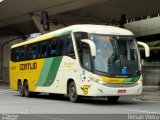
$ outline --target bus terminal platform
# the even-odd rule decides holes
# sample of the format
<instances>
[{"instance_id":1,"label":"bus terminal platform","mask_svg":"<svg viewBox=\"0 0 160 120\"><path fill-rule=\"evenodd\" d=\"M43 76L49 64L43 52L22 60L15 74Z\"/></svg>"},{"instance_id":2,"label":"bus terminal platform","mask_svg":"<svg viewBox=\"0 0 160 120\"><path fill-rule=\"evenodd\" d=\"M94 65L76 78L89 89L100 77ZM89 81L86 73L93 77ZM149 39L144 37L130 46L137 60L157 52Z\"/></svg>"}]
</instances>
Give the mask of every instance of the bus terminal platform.
<instances>
[{"instance_id":1,"label":"bus terminal platform","mask_svg":"<svg viewBox=\"0 0 160 120\"><path fill-rule=\"evenodd\" d=\"M147 101L152 102L160 102L160 86L143 86L143 90L142 95L135 97L135 100L140 101L146 101L149 102Z\"/></svg>"}]
</instances>

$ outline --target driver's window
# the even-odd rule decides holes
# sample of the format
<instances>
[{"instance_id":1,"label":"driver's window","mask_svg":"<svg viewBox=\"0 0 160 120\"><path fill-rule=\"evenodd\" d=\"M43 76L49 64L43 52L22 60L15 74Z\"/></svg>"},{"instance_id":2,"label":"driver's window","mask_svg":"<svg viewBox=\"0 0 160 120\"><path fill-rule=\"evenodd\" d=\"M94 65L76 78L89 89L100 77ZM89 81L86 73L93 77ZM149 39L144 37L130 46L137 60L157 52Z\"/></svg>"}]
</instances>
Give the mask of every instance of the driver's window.
<instances>
[{"instance_id":1,"label":"driver's window","mask_svg":"<svg viewBox=\"0 0 160 120\"><path fill-rule=\"evenodd\" d=\"M86 69L91 71L91 57L90 48L88 44L83 43L82 57L82 63L84 68L86 68Z\"/></svg>"}]
</instances>

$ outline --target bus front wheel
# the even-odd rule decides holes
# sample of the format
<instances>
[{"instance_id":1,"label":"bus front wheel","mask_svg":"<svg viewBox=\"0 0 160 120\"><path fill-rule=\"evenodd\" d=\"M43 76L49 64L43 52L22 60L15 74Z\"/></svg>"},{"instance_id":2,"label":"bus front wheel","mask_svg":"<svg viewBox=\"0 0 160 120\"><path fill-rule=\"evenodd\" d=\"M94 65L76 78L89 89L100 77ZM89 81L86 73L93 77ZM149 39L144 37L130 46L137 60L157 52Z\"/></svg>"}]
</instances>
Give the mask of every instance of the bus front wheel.
<instances>
[{"instance_id":1,"label":"bus front wheel","mask_svg":"<svg viewBox=\"0 0 160 120\"><path fill-rule=\"evenodd\" d=\"M71 82L68 87L68 92L70 101L74 103L78 102L79 100L79 95L78 97L77 92L75 82Z\"/></svg>"},{"instance_id":2,"label":"bus front wheel","mask_svg":"<svg viewBox=\"0 0 160 120\"><path fill-rule=\"evenodd\" d=\"M115 103L119 100L119 96L108 96L107 98L110 104L111 103Z\"/></svg>"}]
</instances>

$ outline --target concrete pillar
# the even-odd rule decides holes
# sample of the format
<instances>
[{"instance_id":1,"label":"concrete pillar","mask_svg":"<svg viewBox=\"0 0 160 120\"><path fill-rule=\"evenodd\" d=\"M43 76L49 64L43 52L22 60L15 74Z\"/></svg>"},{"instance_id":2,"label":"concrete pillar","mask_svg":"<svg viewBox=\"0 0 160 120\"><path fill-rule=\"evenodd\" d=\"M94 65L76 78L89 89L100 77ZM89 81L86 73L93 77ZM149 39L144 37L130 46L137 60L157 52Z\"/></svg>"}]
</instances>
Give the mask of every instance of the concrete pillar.
<instances>
[{"instance_id":1,"label":"concrete pillar","mask_svg":"<svg viewBox=\"0 0 160 120\"><path fill-rule=\"evenodd\" d=\"M44 34L49 32L52 31L56 31L54 30L60 29L66 27L64 25L59 23L59 24L54 25L53 23L50 23L50 31L45 31L43 29L43 25L41 23L41 17L40 17L36 15L32 15L32 17L31 15L32 19L40 33Z\"/></svg>"},{"instance_id":2,"label":"concrete pillar","mask_svg":"<svg viewBox=\"0 0 160 120\"><path fill-rule=\"evenodd\" d=\"M12 41L11 40L17 36L14 35L1 35L0 38L0 80L7 82L9 81L9 69L10 53L10 49L13 44L16 44L23 41L23 39L16 39ZM10 41L12 42L9 42Z\"/></svg>"}]
</instances>

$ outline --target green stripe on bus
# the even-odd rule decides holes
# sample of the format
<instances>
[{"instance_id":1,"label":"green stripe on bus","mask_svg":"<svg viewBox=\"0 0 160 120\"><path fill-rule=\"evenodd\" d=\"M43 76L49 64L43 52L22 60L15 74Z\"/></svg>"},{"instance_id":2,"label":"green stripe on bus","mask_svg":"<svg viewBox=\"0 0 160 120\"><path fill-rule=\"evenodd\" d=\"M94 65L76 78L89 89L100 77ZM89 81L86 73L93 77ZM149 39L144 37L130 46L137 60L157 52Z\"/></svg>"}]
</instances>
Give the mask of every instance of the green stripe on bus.
<instances>
[{"instance_id":1,"label":"green stripe on bus","mask_svg":"<svg viewBox=\"0 0 160 120\"><path fill-rule=\"evenodd\" d=\"M137 77L129 78L125 78L124 82L137 82L140 78L140 76L135 76Z\"/></svg>"},{"instance_id":2,"label":"green stripe on bus","mask_svg":"<svg viewBox=\"0 0 160 120\"><path fill-rule=\"evenodd\" d=\"M60 64L62 60L62 57L56 57L54 58L46 58L40 74L37 84L37 86L50 86L54 81L56 77Z\"/></svg>"},{"instance_id":3,"label":"green stripe on bus","mask_svg":"<svg viewBox=\"0 0 160 120\"><path fill-rule=\"evenodd\" d=\"M51 66L53 59L54 58L46 58L44 62L43 66L41 70L40 75L38 79L37 86L43 86L43 85L45 82L47 78L50 66Z\"/></svg>"},{"instance_id":4,"label":"green stripe on bus","mask_svg":"<svg viewBox=\"0 0 160 120\"><path fill-rule=\"evenodd\" d=\"M55 57L57 58L53 58L53 59L49 72L46 80L44 85L42 86L48 86L52 85L52 84L54 81L56 77L60 64L62 60L62 57Z\"/></svg>"}]
</instances>

